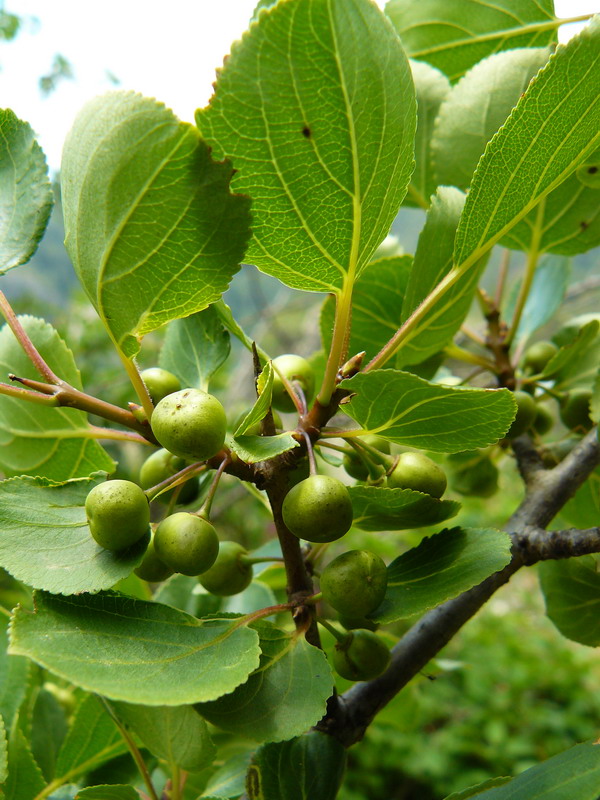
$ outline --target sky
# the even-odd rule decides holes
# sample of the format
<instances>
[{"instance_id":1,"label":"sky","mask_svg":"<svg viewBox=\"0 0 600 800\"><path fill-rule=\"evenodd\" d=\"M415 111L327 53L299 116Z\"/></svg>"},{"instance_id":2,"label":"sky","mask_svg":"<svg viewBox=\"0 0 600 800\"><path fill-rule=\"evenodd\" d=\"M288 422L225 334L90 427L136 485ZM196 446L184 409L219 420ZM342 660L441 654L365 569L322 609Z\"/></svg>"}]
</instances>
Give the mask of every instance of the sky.
<instances>
[{"instance_id":1,"label":"sky","mask_svg":"<svg viewBox=\"0 0 600 800\"><path fill-rule=\"evenodd\" d=\"M118 79L118 88L135 90L164 102L182 119L192 122L195 109L206 105L210 97L215 74L230 46L246 28L257 0L102 0L101 4L82 0L4 0L4 10L26 18L23 29L14 42L0 44L0 107L9 108L32 125L45 152L51 169L58 170L63 141L79 109L92 97L115 88L108 74ZM76 80L62 80L49 96L43 98L38 85L39 78L51 71L53 59L59 52L72 64ZM573 16L600 11L600 0L554 0L558 17ZM573 24L560 29L559 38L563 41L582 27ZM376 0L382 8L385 0Z\"/></svg>"}]
</instances>

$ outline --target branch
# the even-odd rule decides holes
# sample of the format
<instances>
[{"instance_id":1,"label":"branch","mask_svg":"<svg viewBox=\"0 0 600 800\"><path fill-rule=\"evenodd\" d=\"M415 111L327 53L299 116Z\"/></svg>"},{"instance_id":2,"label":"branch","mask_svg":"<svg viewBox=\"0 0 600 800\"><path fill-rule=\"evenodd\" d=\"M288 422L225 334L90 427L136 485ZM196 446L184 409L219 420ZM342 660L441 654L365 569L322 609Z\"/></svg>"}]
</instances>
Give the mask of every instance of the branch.
<instances>
[{"instance_id":1,"label":"branch","mask_svg":"<svg viewBox=\"0 0 600 800\"><path fill-rule=\"evenodd\" d=\"M356 684L339 699L337 716L325 718L318 727L335 737L346 747L360 740L374 717L454 636L460 629L485 603L502 586L522 567L542 560L566 558L600 551L600 528L546 532L545 527L600 463L600 446L595 428L573 450L561 463L551 470L532 469L526 464L532 460L529 444L524 436L514 449L521 469L528 475L526 496L506 525L513 541L511 561L505 568L489 577L480 584L426 613L404 636L393 649L391 664L379 678L369 682Z\"/></svg>"}]
</instances>

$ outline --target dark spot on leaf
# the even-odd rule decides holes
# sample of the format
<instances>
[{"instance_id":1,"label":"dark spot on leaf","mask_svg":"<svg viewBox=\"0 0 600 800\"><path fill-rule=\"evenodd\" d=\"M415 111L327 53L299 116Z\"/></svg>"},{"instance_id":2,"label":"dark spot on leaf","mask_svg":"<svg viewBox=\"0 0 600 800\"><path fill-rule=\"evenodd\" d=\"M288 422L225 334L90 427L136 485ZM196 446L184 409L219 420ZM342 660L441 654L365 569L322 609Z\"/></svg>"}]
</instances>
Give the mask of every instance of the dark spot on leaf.
<instances>
[{"instance_id":1,"label":"dark spot on leaf","mask_svg":"<svg viewBox=\"0 0 600 800\"><path fill-rule=\"evenodd\" d=\"M310 128L308 126L304 126L302 129L302 134L306 139L310 138L312 133Z\"/></svg>"},{"instance_id":2,"label":"dark spot on leaf","mask_svg":"<svg viewBox=\"0 0 600 800\"><path fill-rule=\"evenodd\" d=\"M250 800L255 800L261 796L260 777L260 771L255 765L251 765L248 770L246 777L246 789L249 799Z\"/></svg>"},{"instance_id":3,"label":"dark spot on leaf","mask_svg":"<svg viewBox=\"0 0 600 800\"><path fill-rule=\"evenodd\" d=\"M584 230L589 226L589 222L584 220L580 224L581 229Z\"/></svg>"},{"instance_id":4,"label":"dark spot on leaf","mask_svg":"<svg viewBox=\"0 0 600 800\"><path fill-rule=\"evenodd\" d=\"M596 174L598 171L598 167L596 166L590 166L587 171L588 171L588 174Z\"/></svg>"}]
</instances>

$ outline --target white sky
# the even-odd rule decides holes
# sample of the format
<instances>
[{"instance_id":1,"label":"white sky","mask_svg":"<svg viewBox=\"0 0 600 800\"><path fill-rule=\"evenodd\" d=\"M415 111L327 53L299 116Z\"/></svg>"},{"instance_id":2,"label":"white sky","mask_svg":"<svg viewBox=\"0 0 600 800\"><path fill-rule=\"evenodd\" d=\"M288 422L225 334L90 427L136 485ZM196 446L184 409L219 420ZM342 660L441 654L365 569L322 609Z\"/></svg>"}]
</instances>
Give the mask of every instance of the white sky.
<instances>
[{"instance_id":1,"label":"white sky","mask_svg":"<svg viewBox=\"0 0 600 800\"><path fill-rule=\"evenodd\" d=\"M163 101L182 119L192 122L195 109L206 104L211 94L215 71L230 47L246 28L257 0L102 0L101 4L82 0L4 0L5 11L31 18L13 43L0 43L0 107L11 109L34 127L53 171L59 167L62 144L76 114L89 98L114 88L107 76L108 70L121 81L119 88L135 90ZM38 86L39 77L51 71L52 62L57 52L66 57L74 68L76 81L65 80L47 97L43 99ZM556 14L562 18L600 11L600 0L555 0ZM559 38L563 41L579 29L581 25L570 25L560 30ZM376 0L382 7L385 0Z\"/></svg>"}]
</instances>

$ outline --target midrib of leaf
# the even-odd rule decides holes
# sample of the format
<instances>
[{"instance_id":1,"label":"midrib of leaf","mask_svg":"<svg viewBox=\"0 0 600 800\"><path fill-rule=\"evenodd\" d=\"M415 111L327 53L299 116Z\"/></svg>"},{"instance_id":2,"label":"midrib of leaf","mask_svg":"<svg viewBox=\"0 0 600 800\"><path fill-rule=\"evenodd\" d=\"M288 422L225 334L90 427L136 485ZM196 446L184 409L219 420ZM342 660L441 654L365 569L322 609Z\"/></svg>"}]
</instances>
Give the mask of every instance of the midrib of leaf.
<instances>
[{"instance_id":1,"label":"midrib of leaf","mask_svg":"<svg viewBox=\"0 0 600 800\"><path fill-rule=\"evenodd\" d=\"M49 783L33 800L43 800L70 780L86 772L99 761L108 761L113 754L118 754L123 746L123 742L119 739L112 744L104 748L86 760Z\"/></svg>"},{"instance_id":2,"label":"midrib of leaf","mask_svg":"<svg viewBox=\"0 0 600 800\"><path fill-rule=\"evenodd\" d=\"M124 274L129 274L146 262L140 262L127 273L121 273L105 281L104 276L112 255L115 246L123 230L130 220L132 215L137 209L141 201L155 181L157 177L183 144L185 137L179 129L176 142L172 149L161 161L153 172L147 179L119 223L105 249L96 280L96 299L101 317L110 333L111 329L105 316L100 297L102 288L116 280L122 279ZM165 122L155 126L147 132L143 139L155 134L160 128L168 127L171 122ZM88 163L94 163L95 150ZM177 223L181 220L181 215L177 219ZM164 237L160 245L164 244ZM100 147L101 142L96 149Z\"/></svg>"},{"instance_id":3,"label":"midrib of leaf","mask_svg":"<svg viewBox=\"0 0 600 800\"><path fill-rule=\"evenodd\" d=\"M543 195L537 195L536 193L542 180L552 163L552 159L548 162L535 186L532 200L496 234L490 239L485 239L500 204L511 187L526 159L531 149L536 143L541 133L554 119L554 114L546 118L520 159L516 168L500 193L477 246L474 251L461 263L454 268L461 272L471 266L482 255L489 249L548 194L565 180L568 175L572 173L572 163L567 166L544 191ZM573 86L571 91L563 96L555 109L556 113L579 85L584 82L587 77L597 64L598 58L590 66L582 78ZM595 150L600 138L600 131L579 155L578 162L582 162L587 154ZM581 120L597 107L593 105L588 107L582 115ZM565 141L573 134L572 129L564 140ZM464 240L467 236L468 229L466 226Z\"/></svg>"},{"instance_id":4,"label":"midrib of leaf","mask_svg":"<svg viewBox=\"0 0 600 800\"><path fill-rule=\"evenodd\" d=\"M571 20L554 18L547 22L522 24L516 16L515 20L519 23L519 27L511 28L484 34L471 35L469 38L454 40L419 50L411 51L410 58L426 60L426 57L439 52L446 52L454 48L475 45L483 42L506 39L538 32L542 33L564 24ZM429 24L443 25L456 29L457 25L452 25L442 20L434 20ZM401 29L404 31L409 30L413 27L422 27L422 23Z\"/></svg>"}]
</instances>

